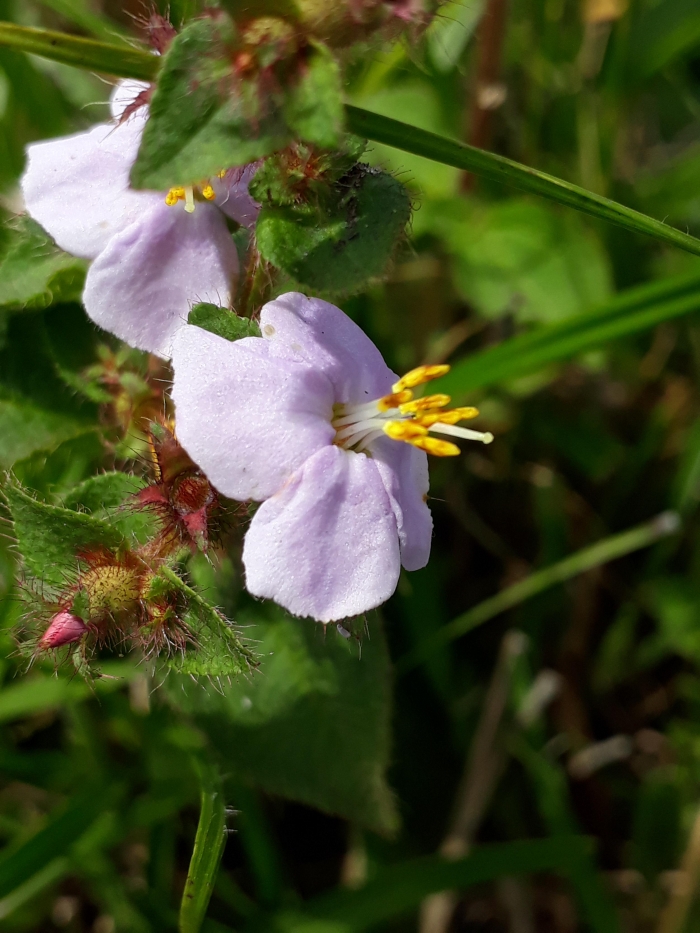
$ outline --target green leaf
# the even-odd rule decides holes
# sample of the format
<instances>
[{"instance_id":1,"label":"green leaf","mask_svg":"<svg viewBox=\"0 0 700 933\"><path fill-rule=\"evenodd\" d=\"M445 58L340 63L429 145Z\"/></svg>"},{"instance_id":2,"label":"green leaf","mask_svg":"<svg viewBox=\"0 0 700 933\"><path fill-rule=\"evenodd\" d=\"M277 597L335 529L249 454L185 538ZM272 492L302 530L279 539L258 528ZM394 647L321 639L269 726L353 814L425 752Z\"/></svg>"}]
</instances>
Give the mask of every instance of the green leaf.
<instances>
[{"instance_id":1,"label":"green leaf","mask_svg":"<svg viewBox=\"0 0 700 933\"><path fill-rule=\"evenodd\" d=\"M10 237L0 267L0 307L11 309L44 308L53 303L72 301L81 297L87 266L87 262L63 252L37 223L25 215L17 219L10 229Z\"/></svg>"},{"instance_id":2,"label":"green leaf","mask_svg":"<svg viewBox=\"0 0 700 933\"><path fill-rule=\"evenodd\" d=\"M313 289L344 293L356 291L371 279L382 275L410 217L410 199L403 185L387 173L358 164L329 191L329 201L295 207L262 206L256 225L256 242L262 256L297 281Z\"/></svg>"},{"instance_id":3,"label":"green leaf","mask_svg":"<svg viewBox=\"0 0 700 933\"><path fill-rule=\"evenodd\" d=\"M46 351L44 321L46 314L28 313L20 315L12 315L9 319L5 345L0 350L0 466L8 467L38 451L51 451L66 441L97 430L97 409L75 397L57 376L54 362ZM62 310L62 306L55 309L57 314Z\"/></svg>"},{"instance_id":4,"label":"green leaf","mask_svg":"<svg viewBox=\"0 0 700 933\"><path fill-rule=\"evenodd\" d=\"M147 81L154 80L160 64L157 58L149 53L111 43L99 42L54 31L16 25L6 22L0 22L0 44L90 71L94 70L121 77L129 77Z\"/></svg>"},{"instance_id":5,"label":"green leaf","mask_svg":"<svg viewBox=\"0 0 700 933\"><path fill-rule=\"evenodd\" d=\"M247 673L256 666L256 655L241 638L239 628L225 618L223 614L183 581L174 571L164 565L159 572L162 579L186 599L188 608L184 621L197 640L196 646L187 650L185 654L174 654L166 663L174 673L215 678L228 678Z\"/></svg>"},{"instance_id":6,"label":"green leaf","mask_svg":"<svg viewBox=\"0 0 700 933\"><path fill-rule=\"evenodd\" d=\"M54 449L64 442L93 431L95 426L61 412L53 412L38 407L29 400L17 397L8 399L0 398L0 467L7 468L38 451Z\"/></svg>"},{"instance_id":7,"label":"green leaf","mask_svg":"<svg viewBox=\"0 0 700 933\"><path fill-rule=\"evenodd\" d=\"M180 933L199 933L211 897L226 839L226 813L224 793L220 776L214 765L201 761L198 768L200 780L200 813L193 851L180 907L179 926Z\"/></svg>"},{"instance_id":8,"label":"green leaf","mask_svg":"<svg viewBox=\"0 0 700 933\"><path fill-rule=\"evenodd\" d=\"M261 333L258 323L252 319L240 317L231 311L209 303L199 303L192 308L188 316L188 323L199 327L231 341L251 336L260 337Z\"/></svg>"},{"instance_id":9,"label":"green leaf","mask_svg":"<svg viewBox=\"0 0 700 933\"><path fill-rule=\"evenodd\" d=\"M700 276L696 272L633 288L622 292L600 307L564 321L542 326L461 360L452 367L450 373L436 382L436 390L457 396L475 389L498 384L536 371L548 364L564 360L627 335L650 328L663 321L700 310Z\"/></svg>"},{"instance_id":10,"label":"green leaf","mask_svg":"<svg viewBox=\"0 0 700 933\"><path fill-rule=\"evenodd\" d=\"M309 47L309 54L297 84L288 91L282 103L282 111L286 124L291 132L291 141L296 138L322 148L331 149L338 145L341 129L344 123L344 111L342 101L342 84L339 66L328 49L320 43L315 43Z\"/></svg>"},{"instance_id":11,"label":"green leaf","mask_svg":"<svg viewBox=\"0 0 700 933\"><path fill-rule=\"evenodd\" d=\"M339 71L329 53L316 43L299 50L288 27L278 20L282 34L263 35L250 44L227 16L191 21L175 39L166 53L150 108L150 116L131 175L132 184L138 188L166 189L173 185L193 185L229 167L245 165L286 146L298 137L312 143L331 147L338 143L343 117ZM263 87L256 77L236 73L236 62L241 55L254 58L253 70L264 65L279 90Z\"/></svg>"},{"instance_id":12,"label":"green leaf","mask_svg":"<svg viewBox=\"0 0 700 933\"><path fill-rule=\"evenodd\" d=\"M448 0L440 7L440 15L434 18L426 33L427 45L432 62L439 72L448 73L455 68L475 29L481 18L484 8L484 0Z\"/></svg>"},{"instance_id":13,"label":"green leaf","mask_svg":"<svg viewBox=\"0 0 700 933\"><path fill-rule=\"evenodd\" d=\"M14 481L10 480L3 491L9 507L20 552L27 567L35 577L50 587L61 588L68 577L75 572L79 551L100 545L110 548L117 548L125 543L122 534L108 523L85 514L49 504L31 496Z\"/></svg>"},{"instance_id":14,"label":"green leaf","mask_svg":"<svg viewBox=\"0 0 700 933\"><path fill-rule=\"evenodd\" d=\"M133 497L147 484L143 478L122 472L114 471L90 477L65 494L60 504L67 509L86 511L96 518L105 520L126 539L137 544L142 544L157 533L159 529L158 517L152 510L138 506Z\"/></svg>"},{"instance_id":15,"label":"green leaf","mask_svg":"<svg viewBox=\"0 0 700 933\"><path fill-rule=\"evenodd\" d=\"M607 257L600 243L575 215L558 213L542 204L523 199L512 199L482 205L460 197L446 201L425 204L421 212L421 229L438 234L446 243L454 258L455 283L462 296L484 316L494 317L510 311L518 321L547 323L567 318L602 303L610 296L612 282Z\"/></svg>"},{"instance_id":16,"label":"green leaf","mask_svg":"<svg viewBox=\"0 0 700 933\"><path fill-rule=\"evenodd\" d=\"M385 777L390 751L390 705L389 662L386 644L378 621L371 622L369 635L360 647L330 628L324 636L316 623L290 618L270 605L268 621L258 618L245 631L259 651L260 668L253 676L216 689L171 676L164 682L173 703L184 707L223 752L230 749L230 765L240 778L268 792L299 801L342 816L381 833L393 832L398 827L395 805Z\"/></svg>"}]
</instances>

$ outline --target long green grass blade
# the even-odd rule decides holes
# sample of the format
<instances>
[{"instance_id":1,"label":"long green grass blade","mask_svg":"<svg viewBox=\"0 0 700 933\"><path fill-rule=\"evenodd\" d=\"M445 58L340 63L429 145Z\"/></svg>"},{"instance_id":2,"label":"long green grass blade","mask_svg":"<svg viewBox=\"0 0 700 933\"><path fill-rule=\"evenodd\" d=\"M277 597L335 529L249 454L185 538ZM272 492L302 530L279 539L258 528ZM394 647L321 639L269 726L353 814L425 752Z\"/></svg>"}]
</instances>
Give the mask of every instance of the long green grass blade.
<instances>
[{"instance_id":1,"label":"long green grass blade","mask_svg":"<svg viewBox=\"0 0 700 933\"><path fill-rule=\"evenodd\" d=\"M49 30L19 26L6 22L0 22L0 45L9 47L87 70L102 72L120 77L134 78L148 81L154 79L159 66L158 58L145 52L109 43L87 39Z\"/></svg>"},{"instance_id":2,"label":"long green grass blade","mask_svg":"<svg viewBox=\"0 0 700 933\"><path fill-rule=\"evenodd\" d=\"M676 512L665 512L648 522L624 532L609 537L535 573L484 601L456 618L419 644L414 650L400 659L396 666L397 672L404 673L413 668L427 656L443 645L458 638L501 613L550 588L584 572L650 545L660 539L677 532L681 523Z\"/></svg>"},{"instance_id":3,"label":"long green grass blade","mask_svg":"<svg viewBox=\"0 0 700 933\"><path fill-rule=\"evenodd\" d=\"M450 862L439 856L430 856L386 867L359 891L337 891L306 904L304 919L288 921L282 928L290 933L310 929L309 916L329 924L336 923L340 929L357 933L417 908L428 895L444 890L462 890L470 886L505 876L550 871L568 876L572 867L578 867L580 856L589 849L589 841L582 836L559 836L550 838L480 846L469 857ZM613 933L617 928L610 924L594 927L601 933Z\"/></svg>"},{"instance_id":4,"label":"long green grass blade","mask_svg":"<svg viewBox=\"0 0 700 933\"><path fill-rule=\"evenodd\" d=\"M199 933L211 896L225 845L225 803L223 790L218 770L210 763L199 761L197 765L200 778L201 794L200 816L187 878L180 907L179 924L180 933Z\"/></svg>"},{"instance_id":5,"label":"long green grass blade","mask_svg":"<svg viewBox=\"0 0 700 933\"><path fill-rule=\"evenodd\" d=\"M477 174L481 176L549 199L638 233L645 234L700 256L700 240L639 212L566 181L492 153L353 106L347 105L346 110L349 129L357 135L448 165Z\"/></svg>"},{"instance_id":6,"label":"long green grass blade","mask_svg":"<svg viewBox=\"0 0 700 933\"><path fill-rule=\"evenodd\" d=\"M449 374L439 381L439 390L457 396L475 389L496 384L531 373L548 364L568 359L577 354L606 344L611 341L654 326L664 321L700 310L700 274L693 273L667 279L624 291L600 307L562 322L542 326L464 359L453 366Z\"/></svg>"},{"instance_id":7,"label":"long green grass blade","mask_svg":"<svg viewBox=\"0 0 700 933\"><path fill-rule=\"evenodd\" d=\"M73 798L59 815L50 820L48 824L18 848L9 852L0 859L0 899L4 899L45 869L56 859L66 854L72 844L76 842L103 811L113 805L119 789L115 787L96 786Z\"/></svg>"},{"instance_id":8,"label":"long green grass blade","mask_svg":"<svg viewBox=\"0 0 700 933\"><path fill-rule=\"evenodd\" d=\"M346 110L348 128L358 135L448 165L536 194L638 233L644 234L669 243L694 254L700 255L700 240L630 208L563 180L503 157L348 104ZM154 80L159 66L158 58L145 52L50 31L0 23L0 44L9 46L82 68L105 72L116 76Z\"/></svg>"}]
</instances>

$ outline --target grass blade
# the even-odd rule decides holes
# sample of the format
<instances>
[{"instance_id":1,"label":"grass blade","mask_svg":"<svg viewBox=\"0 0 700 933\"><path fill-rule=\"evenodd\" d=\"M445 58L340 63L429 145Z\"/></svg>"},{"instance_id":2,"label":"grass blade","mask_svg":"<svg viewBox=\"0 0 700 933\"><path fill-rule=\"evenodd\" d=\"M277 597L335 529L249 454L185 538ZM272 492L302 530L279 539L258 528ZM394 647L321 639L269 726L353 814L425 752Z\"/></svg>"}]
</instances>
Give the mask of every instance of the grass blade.
<instances>
[{"instance_id":1,"label":"grass blade","mask_svg":"<svg viewBox=\"0 0 700 933\"><path fill-rule=\"evenodd\" d=\"M180 908L179 925L180 933L199 933L210 900L226 841L225 826L225 803L223 790L218 770L209 763L198 761L197 768L200 777L201 795L200 816L194 846Z\"/></svg>"},{"instance_id":2,"label":"grass blade","mask_svg":"<svg viewBox=\"0 0 700 933\"><path fill-rule=\"evenodd\" d=\"M585 548L554 564L534 573L474 607L444 626L397 662L396 669L398 673L403 673L415 667L428 655L445 644L461 636L503 612L552 587L584 572L645 547L679 530L680 521L676 512L665 512L648 522L616 535L604 539L589 547Z\"/></svg>"},{"instance_id":3,"label":"grass blade","mask_svg":"<svg viewBox=\"0 0 700 933\"><path fill-rule=\"evenodd\" d=\"M693 273L626 290L599 308L554 324L542 326L464 359L453 365L450 373L439 381L439 391L457 395L531 373L550 363L561 361L624 336L650 328L664 321L700 310L700 274Z\"/></svg>"},{"instance_id":4,"label":"grass blade","mask_svg":"<svg viewBox=\"0 0 700 933\"><path fill-rule=\"evenodd\" d=\"M576 185L495 154L353 106L347 105L348 128L351 132L374 141L479 175L486 178L541 196L638 233L645 234L700 256L700 240L619 203L588 191Z\"/></svg>"},{"instance_id":5,"label":"grass blade","mask_svg":"<svg viewBox=\"0 0 700 933\"><path fill-rule=\"evenodd\" d=\"M348 130L366 138L536 194L630 230L667 242L696 255L700 255L700 240L673 228L658 220L568 182L506 158L351 105L346 105ZM154 80L159 66L158 57L136 50L46 30L0 23L0 44L26 51L81 68L145 80Z\"/></svg>"},{"instance_id":6,"label":"grass blade","mask_svg":"<svg viewBox=\"0 0 700 933\"><path fill-rule=\"evenodd\" d=\"M112 806L119 788L98 786L73 798L61 813L19 847L5 854L0 860L0 899L4 899L44 870L57 859L65 855L70 846L77 841L102 812Z\"/></svg>"},{"instance_id":7,"label":"grass blade","mask_svg":"<svg viewBox=\"0 0 700 933\"><path fill-rule=\"evenodd\" d=\"M425 897L442 890L463 890L470 886L505 876L550 871L568 875L572 866L577 866L582 853L589 850L591 844L584 836L566 836L480 846L468 857L455 861L449 861L439 856L429 856L385 868L361 889L356 891L337 891L307 903L304 916L281 927L289 933L310 929L309 917L331 924L337 923L340 930L357 933L417 908ZM601 933L614 933L616 926L596 927Z\"/></svg>"},{"instance_id":8,"label":"grass blade","mask_svg":"<svg viewBox=\"0 0 700 933\"><path fill-rule=\"evenodd\" d=\"M20 26L0 21L0 45L9 47L87 70L102 72L120 77L133 78L149 81L154 79L159 66L158 58L145 52L110 43L96 41L49 30Z\"/></svg>"}]
</instances>

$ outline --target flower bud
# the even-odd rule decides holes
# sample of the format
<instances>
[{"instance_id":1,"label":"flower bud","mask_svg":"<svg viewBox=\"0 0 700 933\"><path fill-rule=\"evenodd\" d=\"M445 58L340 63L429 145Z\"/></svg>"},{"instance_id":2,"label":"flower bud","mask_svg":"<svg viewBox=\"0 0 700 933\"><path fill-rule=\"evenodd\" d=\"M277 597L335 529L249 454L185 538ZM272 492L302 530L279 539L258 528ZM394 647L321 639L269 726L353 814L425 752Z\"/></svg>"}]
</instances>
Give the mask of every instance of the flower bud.
<instances>
[{"instance_id":1,"label":"flower bud","mask_svg":"<svg viewBox=\"0 0 700 933\"><path fill-rule=\"evenodd\" d=\"M46 650L55 649L79 641L88 630L84 622L77 616L66 610L61 610L52 617L48 627L39 641L39 647Z\"/></svg>"}]
</instances>

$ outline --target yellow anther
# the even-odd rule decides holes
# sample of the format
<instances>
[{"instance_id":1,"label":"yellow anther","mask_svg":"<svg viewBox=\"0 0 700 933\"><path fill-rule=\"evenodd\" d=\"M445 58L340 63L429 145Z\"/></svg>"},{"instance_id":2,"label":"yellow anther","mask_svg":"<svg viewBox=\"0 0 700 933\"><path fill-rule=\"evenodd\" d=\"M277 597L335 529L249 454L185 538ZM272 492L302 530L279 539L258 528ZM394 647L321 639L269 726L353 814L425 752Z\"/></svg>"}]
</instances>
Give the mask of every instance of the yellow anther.
<instances>
[{"instance_id":1,"label":"yellow anther","mask_svg":"<svg viewBox=\"0 0 700 933\"><path fill-rule=\"evenodd\" d=\"M412 421L387 421L383 428L384 432L390 437L395 440L412 442L418 438L427 436L427 429Z\"/></svg>"},{"instance_id":2,"label":"yellow anther","mask_svg":"<svg viewBox=\"0 0 700 933\"><path fill-rule=\"evenodd\" d=\"M449 372L450 366L446 364L441 364L437 365L422 365L408 372L392 386L392 391L396 393L408 388L413 388L444 375Z\"/></svg>"},{"instance_id":3,"label":"yellow anther","mask_svg":"<svg viewBox=\"0 0 700 933\"><path fill-rule=\"evenodd\" d=\"M165 199L166 205L171 206L177 204L179 200L184 200L186 195L184 187L178 186L171 188L168 192Z\"/></svg>"},{"instance_id":4,"label":"yellow anther","mask_svg":"<svg viewBox=\"0 0 700 933\"><path fill-rule=\"evenodd\" d=\"M216 177L220 178L218 179L223 179L226 175L228 170L223 170L219 172L218 172Z\"/></svg>"},{"instance_id":5,"label":"yellow anther","mask_svg":"<svg viewBox=\"0 0 700 933\"><path fill-rule=\"evenodd\" d=\"M408 442L412 445L425 451L430 454L441 457L456 456L461 453L460 448L451 442L427 436L415 438Z\"/></svg>"},{"instance_id":6,"label":"yellow anther","mask_svg":"<svg viewBox=\"0 0 700 933\"><path fill-rule=\"evenodd\" d=\"M382 412L391 410L393 408L397 408L408 402L412 399L413 395L410 389L406 389L383 397L377 403L377 408Z\"/></svg>"},{"instance_id":7,"label":"yellow anther","mask_svg":"<svg viewBox=\"0 0 700 933\"><path fill-rule=\"evenodd\" d=\"M213 187L209 184L204 184L201 190L202 197L206 200L211 201L216 198L216 194Z\"/></svg>"},{"instance_id":8,"label":"yellow anther","mask_svg":"<svg viewBox=\"0 0 700 933\"><path fill-rule=\"evenodd\" d=\"M464 407L449 410L435 411L430 411L423 413L417 415L416 419L419 423L428 427L439 422L445 424L456 424L460 421L467 420L477 417L479 413L478 409L471 407Z\"/></svg>"},{"instance_id":9,"label":"yellow anther","mask_svg":"<svg viewBox=\"0 0 700 933\"><path fill-rule=\"evenodd\" d=\"M443 394L435 394L399 405L402 414L415 413L442 408L450 403L451 399L450 396Z\"/></svg>"}]
</instances>

